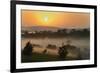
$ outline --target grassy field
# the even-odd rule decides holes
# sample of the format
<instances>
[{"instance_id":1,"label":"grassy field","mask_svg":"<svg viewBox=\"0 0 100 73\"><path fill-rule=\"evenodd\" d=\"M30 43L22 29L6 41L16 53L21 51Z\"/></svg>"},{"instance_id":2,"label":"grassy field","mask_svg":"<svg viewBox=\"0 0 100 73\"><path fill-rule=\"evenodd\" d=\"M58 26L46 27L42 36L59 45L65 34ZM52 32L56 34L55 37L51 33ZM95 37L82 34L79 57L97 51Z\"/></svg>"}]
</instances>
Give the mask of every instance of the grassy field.
<instances>
[{"instance_id":1,"label":"grassy field","mask_svg":"<svg viewBox=\"0 0 100 73\"><path fill-rule=\"evenodd\" d=\"M45 54L43 54L33 53L33 54L29 56L22 54L22 58L21 59L23 60L20 60L24 63L25 62L44 62L47 61L45 62L50 61L58 61L59 60L58 56L53 56Z\"/></svg>"},{"instance_id":2,"label":"grassy field","mask_svg":"<svg viewBox=\"0 0 100 73\"><path fill-rule=\"evenodd\" d=\"M62 60L63 59L61 59L57 56L53 56L45 54L33 53L33 54L28 56L23 54L22 55L21 61L22 63L35 62L42 62L55 61L62 61L67 60L65 61L72 60L79 60L74 58L68 57L67 58Z\"/></svg>"}]
</instances>

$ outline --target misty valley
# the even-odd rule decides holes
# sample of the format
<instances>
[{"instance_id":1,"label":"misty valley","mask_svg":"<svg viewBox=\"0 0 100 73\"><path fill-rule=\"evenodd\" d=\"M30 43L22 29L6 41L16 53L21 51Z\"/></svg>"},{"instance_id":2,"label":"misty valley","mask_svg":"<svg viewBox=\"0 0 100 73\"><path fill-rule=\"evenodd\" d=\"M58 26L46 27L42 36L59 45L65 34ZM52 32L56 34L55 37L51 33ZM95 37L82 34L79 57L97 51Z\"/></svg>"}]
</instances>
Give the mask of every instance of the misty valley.
<instances>
[{"instance_id":1,"label":"misty valley","mask_svg":"<svg viewBox=\"0 0 100 73\"><path fill-rule=\"evenodd\" d=\"M79 29L61 29L53 27L23 27L21 33L21 47L22 52L21 57L22 57L21 59L22 63L31 62L37 62L58 61L62 61L67 60L65 61L74 60L86 60L90 59L90 32L89 28ZM29 48L31 47L32 49Z\"/></svg>"}]
</instances>

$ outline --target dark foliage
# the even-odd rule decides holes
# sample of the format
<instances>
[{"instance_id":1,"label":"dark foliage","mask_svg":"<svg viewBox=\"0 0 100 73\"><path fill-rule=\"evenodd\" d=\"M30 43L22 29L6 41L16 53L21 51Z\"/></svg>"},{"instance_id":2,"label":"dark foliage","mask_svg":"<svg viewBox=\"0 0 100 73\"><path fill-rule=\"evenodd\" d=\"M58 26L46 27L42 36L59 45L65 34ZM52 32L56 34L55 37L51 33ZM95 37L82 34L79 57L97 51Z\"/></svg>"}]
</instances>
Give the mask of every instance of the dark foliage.
<instances>
[{"instance_id":1,"label":"dark foliage","mask_svg":"<svg viewBox=\"0 0 100 73\"><path fill-rule=\"evenodd\" d=\"M22 31L23 34L21 35L24 37L37 37L35 38L40 37L45 38L46 37L50 37L50 38L55 37L64 37L68 36L71 37L69 36L74 37L89 37L90 35L90 30L88 29L59 29L56 31L35 31L35 33L31 33L33 32L29 33L28 31ZM53 36L51 36L51 35L52 35Z\"/></svg>"},{"instance_id":2,"label":"dark foliage","mask_svg":"<svg viewBox=\"0 0 100 73\"><path fill-rule=\"evenodd\" d=\"M28 41L25 47L24 46L23 54L27 55L31 55L32 53L32 49L33 51L32 47L33 48L31 43L29 42Z\"/></svg>"}]
</instances>

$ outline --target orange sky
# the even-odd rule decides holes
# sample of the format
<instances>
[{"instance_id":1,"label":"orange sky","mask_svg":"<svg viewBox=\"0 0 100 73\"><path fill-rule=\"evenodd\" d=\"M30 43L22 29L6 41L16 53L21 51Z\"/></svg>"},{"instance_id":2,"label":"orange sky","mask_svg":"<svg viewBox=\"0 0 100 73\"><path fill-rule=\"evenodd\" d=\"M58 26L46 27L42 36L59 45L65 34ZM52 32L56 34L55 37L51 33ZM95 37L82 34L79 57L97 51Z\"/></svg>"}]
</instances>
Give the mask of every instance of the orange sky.
<instances>
[{"instance_id":1,"label":"orange sky","mask_svg":"<svg viewBox=\"0 0 100 73\"><path fill-rule=\"evenodd\" d=\"M55 27L70 28L74 28L72 27L76 28L80 28L89 27L90 23L90 14L88 13L82 13L68 12L59 12L45 11L37 11L27 10L23 10L21 11L22 17L21 15L22 21L22 26L50 26Z\"/></svg>"}]
</instances>

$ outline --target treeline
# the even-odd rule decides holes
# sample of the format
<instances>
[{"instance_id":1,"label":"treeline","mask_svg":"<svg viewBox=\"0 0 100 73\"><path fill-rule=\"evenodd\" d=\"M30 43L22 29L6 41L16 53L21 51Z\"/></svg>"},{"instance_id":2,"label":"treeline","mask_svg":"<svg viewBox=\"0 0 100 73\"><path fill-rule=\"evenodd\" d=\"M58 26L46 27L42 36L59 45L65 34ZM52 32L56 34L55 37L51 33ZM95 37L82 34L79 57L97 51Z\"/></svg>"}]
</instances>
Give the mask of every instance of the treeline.
<instances>
[{"instance_id":1,"label":"treeline","mask_svg":"<svg viewBox=\"0 0 100 73\"><path fill-rule=\"evenodd\" d=\"M67 36L71 37L69 36L74 37L89 37L90 35L90 30L88 29L60 29L54 32L55 31L32 31L34 32L30 31L22 31L22 37L38 37L36 38L41 37L39 38L44 37L50 37L48 38L57 37L69 37Z\"/></svg>"}]
</instances>

